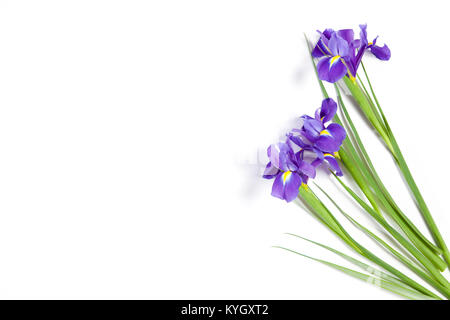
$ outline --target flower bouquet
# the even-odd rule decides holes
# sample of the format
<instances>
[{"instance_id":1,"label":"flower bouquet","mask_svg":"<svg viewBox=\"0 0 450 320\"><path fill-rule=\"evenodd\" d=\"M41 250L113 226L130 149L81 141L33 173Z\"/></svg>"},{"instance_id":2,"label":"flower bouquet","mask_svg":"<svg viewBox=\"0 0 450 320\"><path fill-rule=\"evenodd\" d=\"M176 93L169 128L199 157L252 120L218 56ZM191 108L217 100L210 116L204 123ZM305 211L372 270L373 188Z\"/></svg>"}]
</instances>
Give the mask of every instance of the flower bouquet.
<instances>
[{"instance_id":1,"label":"flower bouquet","mask_svg":"<svg viewBox=\"0 0 450 320\"><path fill-rule=\"evenodd\" d=\"M312 116L304 115L300 118L300 125L287 133L285 139L268 147L267 154L269 160L262 177L273 180L272 195L288 202L300 201L305 209L310 212L359 256L366 259L370 265L326 245L291 234L320 246L340 256L362 270L358 271L323 260L307 256L285 247L278 247L301 255L340 270L351 276L376 284L382 288L410 299L448 299L450 295L450 283L442 274L450 264L450 252L428 208L410 171L372 86L362 60L366 52L383 61L390 60L391 52L387 45L378 46L378 37L371 41L367 40L367 25L360 25L359 39L355 38L354 31L350 29L335 31L329 28L319 33L319 38L313 47L307 40L312 60L323 96L321 105ZM417 205L432 236L429 240L399 206L388 188L378 174L344 102L343 90L348 93L390 154L407 184L413 199ZM335 180L341 186L340 190L351 198L354 203L388 235L390 239L385 239L344 211L330 194L311 181L319 168L331 171L330 178ZM349 221L421 280L415 280L385 261L354 239L338 220L337 214ZM335 98L331 97L323 81L333 84ZM331 208L323 202L324 196L335 206ZM345 172L347 182L342 178Z\"/></svg>"}]
</instances>

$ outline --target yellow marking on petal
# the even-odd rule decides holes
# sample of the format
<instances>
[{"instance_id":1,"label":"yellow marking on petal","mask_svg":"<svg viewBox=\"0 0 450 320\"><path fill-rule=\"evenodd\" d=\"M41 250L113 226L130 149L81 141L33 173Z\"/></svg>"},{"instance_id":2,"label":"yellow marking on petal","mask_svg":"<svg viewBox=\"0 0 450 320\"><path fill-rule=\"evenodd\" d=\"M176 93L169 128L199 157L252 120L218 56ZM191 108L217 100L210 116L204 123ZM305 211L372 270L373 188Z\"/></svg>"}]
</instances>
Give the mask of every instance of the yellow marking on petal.
<instances>
[{"instance_id":1,"label":"yellow marking on petal","mask_svg":"<svg viewBox=\"0 0 450 320\"><path fill-rule=\"evenodd\" d=\"M285 183L287 179L291 176L292 172L288 171L284 172L286 173L283 173L282 177L283 181L283 185Z\"/></svg>"},{"instance_id":2,"label":"yellow marking on petal","mask_svg":"<svg viewBox=\"0 0 450 320\"><path fill-rule=\"evenodd\" d=\"M308 190L308 185L302 182L301 187L302 187L306 190Z\"/></svg>"},{"instance_id":3,"label":"yellow marking on petal","mask_svg":"<svg viewBox=\"0 0 450 320\"><path fill-rule=\"evenodd\" d=\"M374 45L373 44L373 42L368 42L368 46Z\"/></svg>"},{"instance_id":4,"label":"yellow marking on petal","mask_svg":"<svg viewBox=\"0 0 450 320\"><path fill-rule=\"evenodd\" d=\"M330 132L329 134L328 130L325 129L321 131L320 134L321 135L326 135L330 136Z\"/></svg>"},{"instance_id":5,"label":"yellow marking on petal","mask_svg":"<svg viewBox=\"0 0 450 320\"><path fill-rule=\"evenodd\" d=\"M326 156L330 157L334 157L332 154L328 153L324 153L324 157L328 157Z\"/></svg>"},{"instance_id":6,"label":"yellow marking on petal","mask_svg":"<svg viewBox=\"0 0 450 320\"><path fill-rule=\"evenodd\" d=\"M337 55L333 57L332 57L330 61L330 65L333 65L340 57L341 56Z\"/></svg>"}]
</instances>

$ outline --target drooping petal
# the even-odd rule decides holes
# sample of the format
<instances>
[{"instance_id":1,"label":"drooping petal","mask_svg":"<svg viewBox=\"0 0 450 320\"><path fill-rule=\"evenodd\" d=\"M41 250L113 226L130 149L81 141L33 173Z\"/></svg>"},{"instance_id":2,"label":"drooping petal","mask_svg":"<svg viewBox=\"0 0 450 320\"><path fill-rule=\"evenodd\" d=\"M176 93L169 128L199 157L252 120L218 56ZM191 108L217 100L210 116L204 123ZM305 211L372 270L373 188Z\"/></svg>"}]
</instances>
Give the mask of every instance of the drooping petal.
<instances>
[{"instance_id":1,"label":"drooping petal","mask_svg":"<svg viewBox=\"0 0 450 320\"><path fill-rule=\"evenodd\" d=\"M326 153L333 153L339 151L341 145L346 135L345 130L338 124L332 123L325 129L320 133L320 137L316 140L315 145L322 151Z\"/></svg>"},{"instance_id":2,"label":"drooping petal","mask_svg":"<svg viewBox=\"0 0 450 320\"><path fill-rule=\"evenodd\" d=\"M284 199L284 193L283 172L280 172L276 177L272 186L272 190L271 195L280 199Z\"/></svg>"},{"instance_id":3,"label":"drooping petal","mask_svg":"<svg viewBox=\"0 0 450 320\"><path fill-rule=\"evenodd\" d=\"M321 150L324 152L331 152L331 153L335 152L339 150L341 144L335 139L332 136L328 135L321 135L317 141L316 142L316 146Z\"/></svg>"},{"instance_id":4,"label":"drooping petal","mask_svg":"<svg viewBox=\"0 0 450 320\"><path fill-rule=\"evenodd\" d=\"M272 187L272 196L282 199L286 200L288 202L294 200L297 196L302 182L302 178L298 174L294 172L286 171L288 172L280 172L276 177Z\"/></svg>"},{"instance_id":5,"label":"drooping petal","mask_svg":"<svg viewBox=\"0 0 450 320\"><path fill-rule=\"evenodd\" d=\"M336 112L337 108L337 104L334 100L330 98L327 98L322 101L322 104L319 113L320 120L324 123L325 123L331 120L334 116Z\"/></svg>"},{"instance_id":6,"label":"drooping petal","mask_svg":"<svg viewBox=\"0 0 450 320\"><path fill-rule=\"evenodd\" d=\"M334 83L341 79L345 76L347 72L347 68L339 56L334 56L332 57L327 57L320 60L317 65L317 68L319 79L332 83Z\"/></svg>"},{"instance_id":7,"label":"drooping petal","mask_svg":"<svg viewBox=\"0 0 450 320\"><path fill-rule=\"evenodd\" d=\"M270 162L266 165L266 167L263 174L263 178L267 179L271 179L275 177L279 172L280 170L276 167Z\"/></svg>"},{"instance_id":8,"label":"drooping petal","mask_svg":"<svg viewBox=\"0 0 450 320\"><path fill-rule=\"evenodd\" d=\"M325 154L325 159L328 163L332 170L335 171L336 175L338 176L342 176L343 174L337 161L333 155L329 154Z\"/></svg>"},{"instance_id":9,"label":"drooping petal","mask_svg":"<svg viewBox=\"0 0 450 320\"><path fill-rule=\"evenodd\" d=\"M370 52L376 57L381 60L386 61L390 59L391 55L391 54L390 50L386 44L382 47L375 45L374 45L370 47Z\"/></svg>"},{"instance_id":10,"label":"drooping petal","mask_svg":"<svg viewBox=\"0 0 450 320\"><path fill-rule=\"evenodd\" d=\"M327 127L327 131L337 140L341 143L343 142L346 136L346 132L344 128L340 125L336 123L332 123Z\"/></svg>"},{"instance_id":11,"label":"drooping petal","mask_svg":"<svg viewBox=\"0 0 450 320\"><path fill-rule=\"evenodd\" d=\"M302 184L302 180L300 176L296 173L292 172L285 172L282 178L284 182L284 199L288 202L294 200L297 196L299 192L299 188Z\"/></svg>"}]
</instances>

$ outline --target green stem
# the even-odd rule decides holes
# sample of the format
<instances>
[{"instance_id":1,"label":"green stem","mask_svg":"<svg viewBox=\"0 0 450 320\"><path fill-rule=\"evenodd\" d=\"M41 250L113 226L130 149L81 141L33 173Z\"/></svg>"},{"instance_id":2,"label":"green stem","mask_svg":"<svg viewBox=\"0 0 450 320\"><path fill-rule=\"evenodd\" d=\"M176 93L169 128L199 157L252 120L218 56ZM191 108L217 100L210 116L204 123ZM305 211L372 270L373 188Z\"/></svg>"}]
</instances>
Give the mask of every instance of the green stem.
<instances>
[{"instance_id":1,"label":"green stem","mask_svg":"<svg viewBox=\"0 0 450 320\"><path fill-rule=\"evenodd\" d=\"M394 154L392 146L388 135L384 126L378 119L371 106L367 96L365 94L355 81L350 80L348 77L343 77L344 81L347 87L350 91L353 97L359 105L362 110L368 119L384 141L389 150Z\"/></svg>"},{"instance_id":2,"label":"green stem","mask_svg":"<svg viewBox=\"0 0 450 320\"><path fill-rule=\"evenodd\" d=\"M442 249L444 258L448 266L450 266L450 252L431 214L415 181L403 156L399 146L393 134L376 96L363 63L362 67L379 112L384 121L386 129L388 130L393 149L391 151L399 167L413 194L420 209L422 215L434 239L441 249Z\"/></svg>"},{"instance_id":3,"label":"green stem","mask_svg":"<svg viewBox=\"0 0 450 320\"><path fill-rule=\"evenodd\" d=\"M371 190L378 191L374 185L376 184L375 182L364 166L360 161L356 154L352 155L346 152L346 148L341 148L339 154L345 166L366 196L371 204L377 203ZM397 224L418 249L426 258L430 262L437 268L443 271L445 268L445 262L440 259L435 253L428 248L404 222L386 200L383 195L378 192L376 199L378 199L386 212L392 217ZM378 210L375 210L380 219L385 219ZM373 189L368 188L371 185Z\"/></svg>"},{"instance_id":4,"label":"green stem","mask_svg":"<svg viewBox=\"0 0 450 320\"><path fill-rule=\"evenodd\" d=\"M424 200L411 173L395 139L393 137L392 142L397 155L398 162L402 172L416 200L425 221L436 242L440 247L442 249L444 258L448 266L450 266L450 253L448 248L433 218Z\"/></svg>"},{"instance_id":5,"label":"green stem","mask_svg":"<svg viewBox=\"0 0 450 320\"><path fill-rule=\"evenodd\" d=\"M348 124L345 126L350 138L353 138L354 142L353 144L357 147L361 154L360 158L368 172L375 182L372 187L379 190L382 198L384 196L389 204L393 209L416 236L436 254L442 254L442 250L426 238L401 210L395 202L381 180L376 170L373 165L353 122L345 106L339 89L336 84L335 87L337 93L339 105Z\"/></svg>"},{"instance_id":6,"label":"green stem","mask_svg":"<svg viewBox=\"0 0 450 320\"><path fill-rule=\"evenodd\" d=\"M363 209L367 212L387 231L407 250L426 268L431 275L443 285L448 288L450 288L450 286L448 282L436 268L433 263L409 242L397 231L383 219L378 216L375 211L353 192L342 180L335 176L338 181L344 188L358 203Z\"/></svg>"},{"instance_id":7,"label":"green stem","mask_svg":"<svg viewBox=\"0 0 450 320\"><path fill-rule=\"evenodd\" d=\"M325 192L321 187L316 184L317 186L343 215L358 228L370 237L376 242L387 250L395 257L406 266L424 280L448 298L450 298L450 290L434 279L429 276L419 268L411 261L400 253L379 237L368 229L363 226L350 216L341 209L328 193Z\"/></svg>"},{"instance_id":8,"label":"green stem","mask_svg":"<svg viewBox=\"0 0 450 320\"><path fill-rule=\"evenodd\" d=\"M360 254L378 265L391 273L413 288L427 295L437 297L434 293L425 288L418 283L401 272L379 258L360 244L353 239L331 213L317 196L308 188L300 187L300 195L313 209L317 210L320 216L326 217L327 221L332 222L334 227L330 229L336 233L340 237L348 244Z\"/></svg>"}]
</instances>

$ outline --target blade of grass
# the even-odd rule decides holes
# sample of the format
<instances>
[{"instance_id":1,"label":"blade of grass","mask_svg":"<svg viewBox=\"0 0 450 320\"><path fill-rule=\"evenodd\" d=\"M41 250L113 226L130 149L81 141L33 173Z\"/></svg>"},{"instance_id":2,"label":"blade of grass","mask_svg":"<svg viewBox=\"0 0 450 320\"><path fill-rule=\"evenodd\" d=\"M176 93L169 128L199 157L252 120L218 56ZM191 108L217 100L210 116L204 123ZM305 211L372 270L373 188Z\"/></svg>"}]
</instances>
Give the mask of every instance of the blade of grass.
<instances>
[{"instance_id":1,"label":"blade of grass","mask_svg":"<svg viewBox=\"0 0 450 320\"><path fill-rule=\"evenodd\" d=\"M399 286L394 283L369 275L335 264L321 259L315 258L293 250L280 246L274 246L273 247L285 250L296 254L312 260L323 264L345 273L353 277L367 282L380 287L384 289L392 292L406 298L416 300L416 299L425 300L442 300L437 296L432 296L421 294L420 292L409 290Z\"/></svg>"},{"instance_id":2,"label":"blade of grass","mask_svg":"<svg viewBox=\"0 0 450 320\"><path fill-rule=\"evenodd\" d=\"M409 242L397 231L387 223L387 221L383 219L380 219L378 215L360 198L343 182L340 178L333 174L338 181L357 203L367 212L387 231L406 249L426 268L431 275L445 287L450 288L450 286L448 282L429 260ZM449 292L450 295L450 289Z\"/></svg>"},{"instance_id":3,"label":"blade of grass","mask_svg":"<svg viewBox=\"0 0 450 320\"><path fill-rule=\"evenodd\" d=\"M401 262L420 277L448 298L450 298L450 293L448 289L447 289L438 282L426 274L407 258L394 249L388 244L368 229L360 224L348 214L342 210L340 206L336 203L328 193L322 189L319 185L315 184L326 196L333 204L346 218L367 235L373 239L376 243L380 245L386 249L392 254Z\"/></svg>"},{"instance_id":4,"label":"blade of grass","mask_svg":"<svg viewBox=\"0 0 450 320\"><path fill-rule=\"evenodd\" d=\"M339 256L348 261L354 264L369 273L391 282L398 284L400 286L407 288L411 290L417 291L401 281L401 280L371 266L340 251L320 243L298 235L291 233L285 233L289 235L296 237L314 244L334 253Z\"/></svg>"},{"instance_id":5,"label":"blade of grass","mask_svg":"<svg viewBox=\"0 0 450 320\"><path fill-rule=\"evenodd\" d=\"M345 241L357 252L382 268L396 276L404 282L415 289L423 293L423 294L435 296L435 294L424 287L412 279L378 257L370 251L360 244L354 239L348 233L334 216L325 205L314 193L309 187L305 192L301 193L301 197L305 193L309 194L308 202L314 202L313 206L319 208L324 211L327 211L328 218L334 221L334 223L342 234L346 237L341 239ZM336 231L332 229L332 231Z\"/></svg>"}]
</instances>

